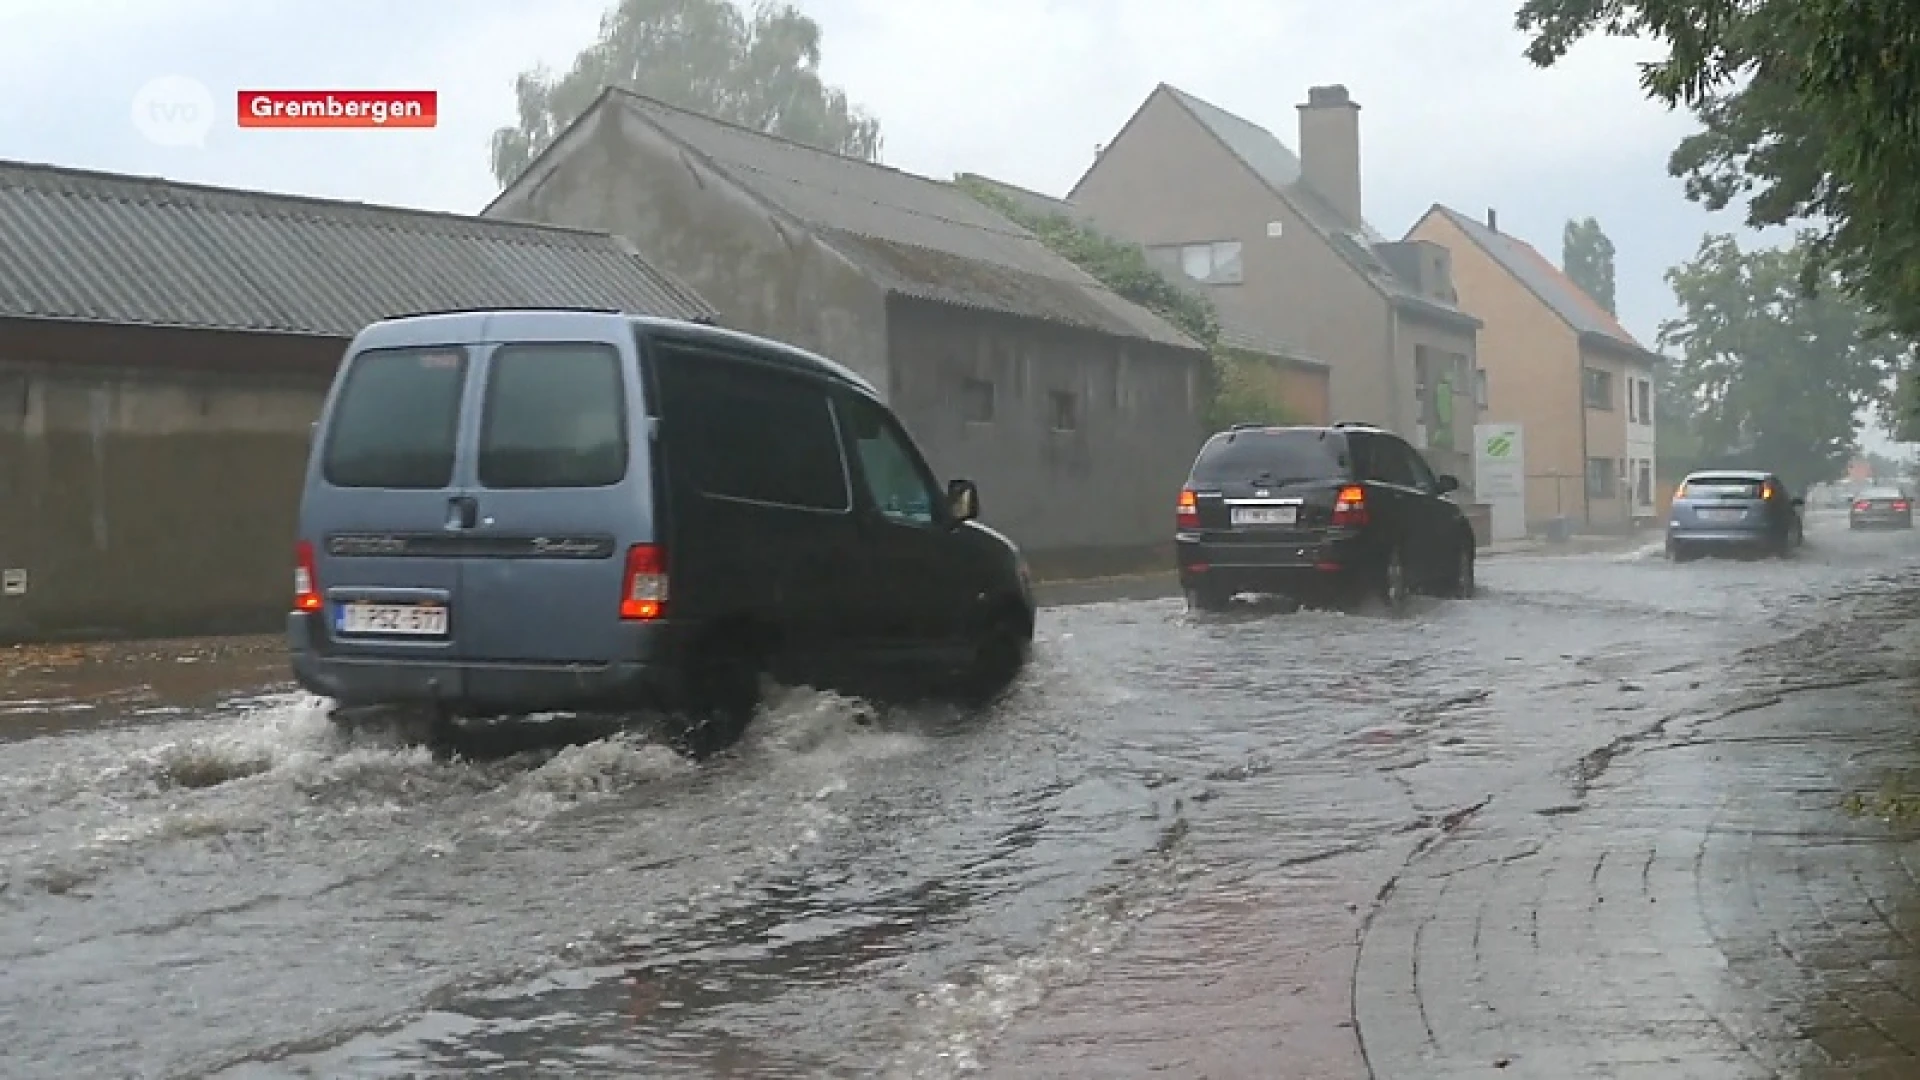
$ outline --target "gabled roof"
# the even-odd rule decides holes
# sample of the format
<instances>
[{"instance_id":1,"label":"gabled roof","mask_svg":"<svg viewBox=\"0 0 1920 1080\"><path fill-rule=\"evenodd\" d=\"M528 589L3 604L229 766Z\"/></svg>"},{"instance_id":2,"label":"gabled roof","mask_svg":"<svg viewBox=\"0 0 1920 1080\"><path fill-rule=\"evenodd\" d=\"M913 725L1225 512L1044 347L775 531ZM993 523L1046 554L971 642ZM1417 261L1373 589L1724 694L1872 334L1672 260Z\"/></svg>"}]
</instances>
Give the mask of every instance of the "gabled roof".
<instances>
[{"instance_id":1,"label":"gabled roof","mask_svg":"<svg viewBox=\"0 0 1920 1080\"><path fill-rule=\"evenodd\" d=\"M1447 303L1424 295L1400 277L1371 247L1386 242L1384 236L1364 221L1349 222L1303 179L1300 158L1281 140L1265 128L1166 83L1160 83L1128 121L1128 127L1162 94L1177 104L1266 187L1310 226L1345 262L1396 305L1477 327L1479 320ZM1067 196L1070 201L1092 171L1091 167Z\"/></svg>"},{"instance_id":2,"label":"gabled roof","mask_svg":"<svg viewBox=\"0 0 1920 1080\"><path fill-rule=\"evenodd\" d=\"M515 306L598 307L692 320L713 318L715 309L684 284L645 262L623 241L605 234L501 222L460 215L172 182L161 179L0 160L0 317L24 318L347 337L379 318L416 311Z\"/></svg>"},{"instance_id":3,"label":"gabled roof","mask_svg":"<svg viewBox=\"0 0 1920 1080\"><path fill-rule=\"evenodd\" d=\"M608 87L575 124L577 128L593 116L613 107L652 125L771 208L810 231L890 293L1029 318L1130 338L1195 349L1200 347L1168 322L1116 295L1025 231L951 184L814 148L685 110L615 87ZM538 161L486 211L490 212L537 171ZM564 133L545 153L553 154L567 137Z\"/></svg>"},{"instance_id":4,"label":"gabled roof","mask_svg":"<svg viewBox=\"0 0 1920 1080\"><path fill-rule=\"evenodd\" d=\"M1219 343L1226 348L1280 359L1298 366L1325 369L1327 363L1313 358L1299 347L1263 331L1230 300L1225 290L1213 290L1178 273L1165 275L1173 284L1208 300L1214 306L1220 329ZM1118 238L1120 230L1103 224L1087 209L1071 202L979 174L963 173L955 179L987 186L1030 214L1058 215Z\"/></svg>"},{"instance_id":5,"label":"gabled roof","mask_svg":"<svg viewBox=\"0 0 1920 1080\"><path fill-rule=\"evenodd\" d=\"M1490 228L1474 218L1436 203L1424 217L1440 214L1577 333L1589 339L1599 338L1657 360L1657 356L1640 344L1616 319L1560 269L1527 242Z\"/></svg>"}]
</instances>

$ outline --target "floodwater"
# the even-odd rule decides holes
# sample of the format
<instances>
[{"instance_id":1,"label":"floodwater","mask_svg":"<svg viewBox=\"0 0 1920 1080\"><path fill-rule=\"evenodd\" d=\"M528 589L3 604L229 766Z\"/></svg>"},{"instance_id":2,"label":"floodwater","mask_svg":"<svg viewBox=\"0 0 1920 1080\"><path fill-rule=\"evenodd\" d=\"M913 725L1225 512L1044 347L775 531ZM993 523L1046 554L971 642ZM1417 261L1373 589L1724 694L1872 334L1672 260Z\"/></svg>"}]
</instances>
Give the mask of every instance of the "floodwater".
<instances>
[{"instance_id":1,"label":"floodwater","mask_svg":"<svg viewBox=\"0 0 1920 1080\"><path fill-rule=\"evenodd\" d=\"M1824 1062L1853 1077L1902 1059L1899 1043L1832 1036L1920 1022L1911 975L1881 971L1882 997L1845 996L1849 1028L1818 1019L1841 1007L1821 973L1894 962L1920 890L1889 877L1913 851L1896 824L1842 811L1842 771L1876 738L1873 776L1894 775L1904 760L1887 728L1857 728L1819 785L1806 778L1831 756L1796 754L1794 717L1766 714L1771 738L1687 759L1735 715L1898 682L1905 668L1887 641L1920 597L1920 535L1850 533L1821 518L1795 561L1667 563L1654 551L1486 559L1474 601L1425 600L1404 620L1260 607L1195 618L1167 599L1084 604L1044 613L1035 668L1010 700L986 718L935 710L886 713L812 691L784 692L734 755L693 765L636 731L547 746L476 731L460 756L439 758L385 731L337 732L319 701L263 683L258 655L200 661L217 674L173 679L122 663L112 691L62 696L52 668L0 685L0 1068L7 1077L962 1076L1446 1077L1455 1075L1620 1076L1767 1076ZM1674 838L1727 827L1731 805L1760 837L1780 804L1856 834L1846 870L1881 907L1873 956L1837 940L1849 924L1829 897L1823 937L1768 885L1768 859L1741 847L1747 908L1722 907L1707 863L1667 854ZM1653 902L1602 921L1583 867L1631 840L1689 877L1687 933ZM1580 1012L1587 968L1610 973L1611 1020ZM1678 972L1665 981L1622 964L1656 946ZM1758 959L1768 949L1803 950L1791 984ZM1705 1017L1683 1036L1658 1027L1681 1000ZM1906 715L1885 696L1850 708L1881 719ZM1590 913L1553 949L1557 911ZM1565 854L1583 868L1521 880ZM1796 779L1765 799L1786 757Z\"/></svg>"}]
</instances>

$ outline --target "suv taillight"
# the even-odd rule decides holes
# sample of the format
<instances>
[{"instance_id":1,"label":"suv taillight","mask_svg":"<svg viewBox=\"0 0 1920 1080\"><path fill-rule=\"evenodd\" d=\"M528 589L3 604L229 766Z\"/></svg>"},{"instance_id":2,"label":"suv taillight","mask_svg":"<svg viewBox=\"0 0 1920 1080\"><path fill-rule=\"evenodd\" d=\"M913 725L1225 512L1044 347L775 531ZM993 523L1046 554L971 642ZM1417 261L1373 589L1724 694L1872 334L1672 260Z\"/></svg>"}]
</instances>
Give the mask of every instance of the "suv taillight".
<instances>
[{"instance_id":1,"label":"suv taillight","mask_svg":"<svg viewBox=\"0 0 1920 1080\"><path fill-rule=\"evenodd\" d=\"M628 549L624 571L619 616L624 620L655 621L663 616L668 594L668 579L664 549L658 545L643 544L632 546Z\"/></svg>"},{"instance_id":2,"label":"suv taillight","mask_svg":"<svg viewBox=\"0 0 1920 1080\"><path fill-rule=\"evenodd\" d=\"M1369 519L1365 498L1365 489L1360 486L1346 486L1338 491L1332 513L1331 524L1337 527L1358 527L1365 526Z\"/></svg>"},{"instance_id":3,"label":"suv taillight","mask_svg":"<svg viewBox=\"0 0 1920 1080\"><path fill-rule=\"evenodd\" d=\"M294 610L301 612L320 612L324 604L318 585L314 548L310 542L302 540L296 546L296 564L294 572Z\"/></svg>"},{"instance_id":4,"label":"suv taillight","mask_svg":"<svg viewBox=\"0 0 1920 1080\"><path fill-rule=\"evenodd\" d=\"M1179 494L1176 513L1176 527L1183 530L1198 530L1201 526L1200 519L1197 508L1197 500L1194 492L1190 489L1183 489Z\"/></svg>"}]
</instances>

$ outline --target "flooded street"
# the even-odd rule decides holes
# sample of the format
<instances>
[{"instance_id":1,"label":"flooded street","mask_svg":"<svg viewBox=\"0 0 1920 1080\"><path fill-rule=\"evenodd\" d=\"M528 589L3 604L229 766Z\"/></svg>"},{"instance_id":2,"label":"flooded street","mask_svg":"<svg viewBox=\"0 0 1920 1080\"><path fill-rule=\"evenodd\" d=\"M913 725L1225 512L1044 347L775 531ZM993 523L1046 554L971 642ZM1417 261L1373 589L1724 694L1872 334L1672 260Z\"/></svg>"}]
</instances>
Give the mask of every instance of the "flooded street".
<instances>
[{"instance_id":1,"label":"flooded street","mask_svg":"<svg viewBox=\"0 0 1920 1080\"><path fill-rule=\"evenodd\" d=\"M637 733L527 750L475 732L469 758L440 759L382 732L337 733L314 698L257 684L272 658L214 657L205 666L255 680L241 696L217 694L220 675L121 671L124 688L72 702L47 670L0 685L0 1040L7 1077L795 1076L1576 1077L1913 1076L1920 1047L1920 846L1887 820L1920 753L1906 679L1920 654L1920 536L1859 533L1817 515L1795 561L1668 563L1654 550L1486 559L1475 601L1423 600L1407 620L1258 608L1194 618L1176 600L1111 601L1048 610L1035 667L1013 699L983 721L934 710L877 715L857 703L799 691L777 700L735 756L696 767Z\"/></svg>"}]
</instances>

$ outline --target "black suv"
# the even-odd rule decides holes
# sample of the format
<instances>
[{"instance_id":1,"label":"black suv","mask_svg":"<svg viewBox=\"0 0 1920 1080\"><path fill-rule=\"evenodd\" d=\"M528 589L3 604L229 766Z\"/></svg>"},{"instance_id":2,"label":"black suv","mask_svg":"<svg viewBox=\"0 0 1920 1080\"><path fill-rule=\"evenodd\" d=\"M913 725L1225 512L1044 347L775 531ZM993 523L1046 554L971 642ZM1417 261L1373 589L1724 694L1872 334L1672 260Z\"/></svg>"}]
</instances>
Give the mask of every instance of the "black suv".
<instances>
[{"instance_id":1,"label":"black suv","mask_svg":"<svg viewBox=\"0 0 1920 1080\"><path fill-rule=\"evenodd\" d=\"M1200 451L1178 500L1175 536L1179 576L1190 607L1202 611L1220 611L1240 592L1282 594L1304 602L1351 601L1377 596L1392 612L1400 613L1414 590L1466 598L1473 593L1476 540L1462 509L1444 496L1460 487L1456 477L1435 474L1412 446L1391 432L1372 426L1343 423L1325 427L1244 425L1213 435Z\"/></svg>"}]
</instances>

